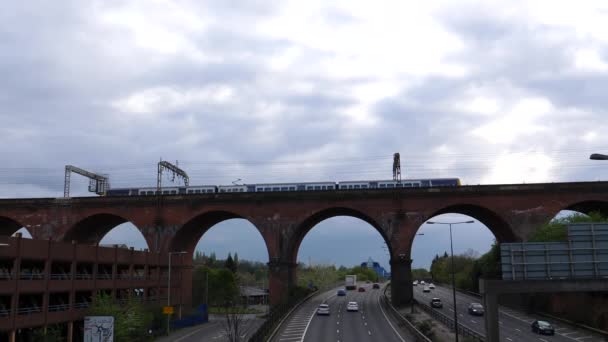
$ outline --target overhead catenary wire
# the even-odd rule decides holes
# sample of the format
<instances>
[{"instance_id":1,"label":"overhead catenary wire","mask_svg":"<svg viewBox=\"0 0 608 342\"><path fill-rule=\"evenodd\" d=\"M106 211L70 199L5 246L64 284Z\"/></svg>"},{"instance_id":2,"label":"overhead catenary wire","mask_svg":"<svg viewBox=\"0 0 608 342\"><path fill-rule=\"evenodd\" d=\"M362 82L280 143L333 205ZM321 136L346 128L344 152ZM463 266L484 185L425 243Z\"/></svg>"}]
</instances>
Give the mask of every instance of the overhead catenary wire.
<instances>
[{"instance_id":1,"label":"overhead catenary wire","mask_svg":"<svg viewBox=\"0 0 608 342\"><path fill-rule=\"evenodd\" d=\"M275 160L277 159L236 161L224 160L194 160L182 159L181 165L187 168L193 180L192 184L221 184L237 178L243 178L248 184L273 181L290 182L308 180L390 179L390 163L393 159L392 154L354 157ZM557 166L552 168L551 175L555 178L568 176L579 179L571 174L580 170L596 171L605 169L605 165L588 160L588 153L608 150L604 145L595 147L516 151L477 153L433 153L411 152L401 153L401 158L407 161L408 178L442 177L464 177L474 180L493 170L497 158L513 157L522 158L544 155L555 159ZM112 175L113 187L150 186L156 164L147 162L130 162L124 165L112 163L103 164L91 163L81 163L84 167ZM6 167L0 167L0 185L26 185L31 184L56 187L60 182L58 177L62 172L60 167ZM515 165L522 169L534 169L535 165ZM299 164L296 169L292 164Z\"/></svg>"}]
</instances>

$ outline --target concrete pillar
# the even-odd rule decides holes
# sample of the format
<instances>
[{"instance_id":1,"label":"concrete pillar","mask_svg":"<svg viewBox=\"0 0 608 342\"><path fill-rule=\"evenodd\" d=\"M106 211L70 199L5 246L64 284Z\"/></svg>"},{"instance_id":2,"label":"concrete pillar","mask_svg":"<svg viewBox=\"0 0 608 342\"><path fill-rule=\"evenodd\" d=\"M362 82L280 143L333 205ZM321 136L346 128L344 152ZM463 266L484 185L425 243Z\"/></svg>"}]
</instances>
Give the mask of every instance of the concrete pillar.
<instances>
[{"instance_id":1,"label":"concrete pillar","mask_svg":"<svg viewBox=\"0 0 608 342\"><path fill-rule=\"evenodd\" d=\"M66 324L68 325L67 334L67 342L72 342L73 340L73 321L70 321Z\"/></svg>"},{"instance_id":2,"label":"concrete pillar","mask_svg":"<svg viewBox=\"0 0 608 342\"><path fill-rule=\"evenodd\" d=\"M486 342L500 342L499 338L498 307L498 296L495 294L483 293L483 299L485 312L484 316L486 333Z\"/></svg>"},{"instance_id":3,"label":"concrete pillar","mask_svg":"<svg viewBox=\"0 0 608 342\"><path fill-rule=\"evenodd\" d=\"M280 304L287 301L289 296L289 291L296 283L296 270L297 264L283 261L275 260L270 261L268 264L269 278L269 289L270 305L273 306Z\"/></svg>"},{"instance_id":4,"label":"concrete pillar","mask_svg":"<svg viewBox=\"0 0 608 342\"><path fill-rule=\"evenodd\" d=\"M411 273L411 266L412 260L403 255L399 255L399 256L391 258L390 264L391 266L391 292L392 302L395 307L401 307L411 303L413 297L413 293Z\"/></svg>"}]
</instances>

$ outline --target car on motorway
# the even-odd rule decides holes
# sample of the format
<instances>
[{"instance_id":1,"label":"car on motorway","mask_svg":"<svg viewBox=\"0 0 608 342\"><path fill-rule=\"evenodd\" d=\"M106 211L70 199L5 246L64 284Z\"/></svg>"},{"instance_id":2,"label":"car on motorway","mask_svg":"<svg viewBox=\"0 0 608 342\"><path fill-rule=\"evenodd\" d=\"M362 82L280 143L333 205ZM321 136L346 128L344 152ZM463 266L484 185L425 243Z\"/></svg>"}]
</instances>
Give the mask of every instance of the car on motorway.
<instances>
[{"instance_id":1,"label":"car on motorway","mask_svg":"<svg viewBox=\"0 0 608 342\"><path fill-rule=\"evenodd\" d=\"M346 290L344 289L338 289L337 294L337 296L346 296Z\"/></svg>"},{"instance_id":2,"label":"car on motorway","mask_svg":"<svg viewBox=\"0 0 608 342\"><path fill-rule=\"evenodd\" d=\"M430 289L435 289L435 285L432 283L431 283L428 285Z\"/></svg>"},{"instance_id":3,"label":"car on motorway","mask_svg":"<svg viewBox=\"0 0 608 342\"><path fill-rule=\"evenodd\" d=\"M320 304L317 310L317 315L330 315L330 309L328 304Z\"/></svg>"},{"instance_id":4,"label":"car on motorway","mask_svg":"<svg viewBox=\"0 0 608 342\"><path fill-rule=\"evenodd\" d=\"M356 302L348 302L347 307L347 311L358 311L358 303Z\"/></svg>"},{"instance_id":5,"label":"car on motorway","mask_svg":"<svg viewBox=\"0 0 608 342\"><path fill-rule=\"evenodd\" d=\"M413 286L417 286L418 285L418 281L417 280L413 282Z\"/></svg>"},{"instance_id":6,"label":"car on motorway","mask_svg":"<svg viewBox=\"0 0 608 342\"><path fill-rule=\"evenodd\" d=\"M472 315L477 315L482 316L484 313L484 308L482 304L478 303L470 303L468 307L468 313Z\"/></svg>"},{"instance_id":7,"label":"car on motorway","mask_svg":"<svg viewBox=\"0 0 608 342\"><path fill-rule=\"evenodd\" d=\"M443 306L443 304L440 298L432 298L430 302L431 307L436 308L442 308Z\"/></svg>"},{"instance_id":8,"label":"car on motorway","mask_svg":"<svg viewBox=\"0 0 608 342\"><path fill-rule=\"evenodd\" d=\"M365 292L366 291L364 287L359 287L358 290L358 292Z\"/></svg>"},{"instance_id":9,"label":"car on motorway","mask_svg":"<svg viewBox=\"0 0 608 342\"><path fill-rule=\"evenodd\" d=\"M425 280L424 282L423 280L419 282L421 285L425 285Z\"/></svg>"},{"instance_id":10,"label":"car on motorway","mask_svg":"<svg viewBox=\"0 0 608 342\"><path fill-rule=\"evenodd\" d=\"M430 292L430 287L428 286L424 286L423 288L423 292L426 293Z\"/></svg>"},{"instance_id":11,"label":"car on motorway","mask_svg":"<svg viewBox=\"0 0 608 342\"><path fill-rule=\"evenodd\" d=\"M372 287L374 289L380 289L380 285L378 283L374 283Z\"/></svg>"},{"instance_id":12,"label":"car on motorway","mask_svg":"<svg viewBox=\"0 0 608 342\"><path fill-rule=\"evenodd\" d=\"M540 320L535 320L531 325L532 332L540 334L552 335L556 334L553 326L548 322Z\"/></svg>"}]
</instances>

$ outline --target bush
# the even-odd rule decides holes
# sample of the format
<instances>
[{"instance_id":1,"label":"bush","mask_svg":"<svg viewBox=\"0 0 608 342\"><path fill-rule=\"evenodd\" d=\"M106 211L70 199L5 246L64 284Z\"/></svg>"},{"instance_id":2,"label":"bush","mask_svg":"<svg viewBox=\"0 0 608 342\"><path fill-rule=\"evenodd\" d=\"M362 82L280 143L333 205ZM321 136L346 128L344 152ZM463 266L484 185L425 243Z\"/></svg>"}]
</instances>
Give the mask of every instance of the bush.
<instances>
[{"instance_id":1,"label":"bush","mask_svg":"<svg viewBox=\"0 0 608 342\"><path fill-rule=\"evenodd\" d=\"M421 322L416 323L416 328L427 337L431 339L435 337L434 330L433 332L434 325L433 321L430 319L428 319Z\"/></svg>"}]
</instances>

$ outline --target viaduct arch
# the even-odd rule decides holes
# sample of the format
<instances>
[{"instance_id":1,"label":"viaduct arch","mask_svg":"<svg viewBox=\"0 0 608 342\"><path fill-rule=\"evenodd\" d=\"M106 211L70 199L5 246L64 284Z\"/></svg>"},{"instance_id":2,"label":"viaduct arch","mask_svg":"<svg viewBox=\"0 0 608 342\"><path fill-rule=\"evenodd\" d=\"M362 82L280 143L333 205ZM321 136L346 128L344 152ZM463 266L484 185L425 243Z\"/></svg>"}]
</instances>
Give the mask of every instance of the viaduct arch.
<instances>
[{"instance_id":1,"label":"viaduct arch","mask_svg":"<svg viewBox=\"0 0 608 342\"><path fill-rule=\"evenodd\" d=\"M57 199L0 199L0 234L10 234L23 226L37 239L74 240L85 243L94 243L113 227L127 221L131 222L142 232L151 250L163 253L178 250L194 251L195 244L205 231L215 224L231 218L244 218L253 224L261 234L268 250L270 298L272 305L286 300L289 288L295 284L295 263L299 246L307 232L319 222L334 216L352 216L369 223L383 236L389 248L392 279L394 285L393 302L398 305L409 302L412 297L411 278L411 246L416 232L426 220L442 213L461 213L473 217L486 225L501 242L526 241L540 225L549 221L562 209L586 212L597 210L608 214L608 182L581 182L540 184L467 186L449 188L420 188L381 190L377 189L301 192L204 194L163 196L162 202L151 196L113 197ZM182 279L191 279L191 268L184 267Z\"/></svg>"}]
</instances>

